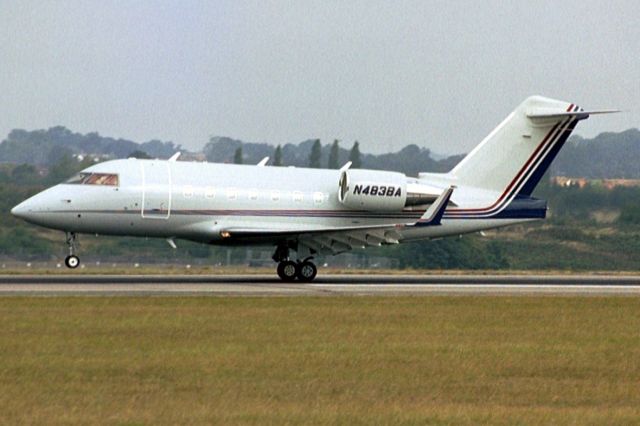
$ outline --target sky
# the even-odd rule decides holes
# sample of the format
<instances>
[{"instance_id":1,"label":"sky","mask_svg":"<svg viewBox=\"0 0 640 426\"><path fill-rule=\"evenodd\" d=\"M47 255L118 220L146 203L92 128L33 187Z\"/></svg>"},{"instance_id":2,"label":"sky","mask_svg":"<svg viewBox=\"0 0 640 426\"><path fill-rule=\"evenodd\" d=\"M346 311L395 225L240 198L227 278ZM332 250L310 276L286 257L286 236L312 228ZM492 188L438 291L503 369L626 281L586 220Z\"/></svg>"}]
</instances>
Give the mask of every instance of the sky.
<instances>
[{"instance_id":1,"label":"sky","mask_svg":"<svg viewBox=\"0 0 640 426\"><path fill-rule=\"evenodd\" d=\"M586 137L640 126L640 1L440 1L308 0L286 1L58 1L0 0L0 140L15 128L32 130L61 125L80 133L94 132L141 142L153 139L170 140L192 150L199 150L211 136L227 136L253 142L294 143L318 137L326 144L338 138L345 149L358 139L362 151L376 153L395 151L411 143L445 154L468 152L526 97L536 94L577 103L585 109L622 108L622 114L592 117L578 126L576 133Z\"/></svg>"}]
</instances>

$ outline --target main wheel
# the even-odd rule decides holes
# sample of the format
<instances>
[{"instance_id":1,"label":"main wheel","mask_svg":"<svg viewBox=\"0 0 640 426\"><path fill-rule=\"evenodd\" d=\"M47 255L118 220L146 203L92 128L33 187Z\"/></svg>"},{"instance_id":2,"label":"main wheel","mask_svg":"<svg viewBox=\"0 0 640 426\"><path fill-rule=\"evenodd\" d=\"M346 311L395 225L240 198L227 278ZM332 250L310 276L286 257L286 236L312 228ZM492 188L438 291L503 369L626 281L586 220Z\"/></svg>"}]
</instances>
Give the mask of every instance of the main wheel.
<instances>
[{"instance_id":1,"label":"main wheel","mask_svg":"<svg viewBox=\"0 0 640 426\"><path fill-rule=\"evenodd\" d=\"M296 277L297 273L296 263L290 260L286 260L279 263L277 269L278 276L284 281L289 282L294 281Z\"/></svg>"},{"instance_id":2,"label":"main wheel","mask_svg":"<svg viewBox=\"0 0 640 426\"><path fill-rule=\"evenodd\" d=\"M303 282L310 282L316 277L317 273L317 268L312 262L308 261L303 262L298 264L296 269L297 269L296 275L299 280Z\"/></svg>"},{"instance_id":3,"label":"main wheel","mask_svg":"<svg viewBox=\"0 0 640 426\"><path fill-rule=\"evenodd\" d=\"M80 263L80 261L78 257L74 255L70 255L65 258L65 265L69 268L74 269L78 267Z\"/></svg>"}]
</instances>

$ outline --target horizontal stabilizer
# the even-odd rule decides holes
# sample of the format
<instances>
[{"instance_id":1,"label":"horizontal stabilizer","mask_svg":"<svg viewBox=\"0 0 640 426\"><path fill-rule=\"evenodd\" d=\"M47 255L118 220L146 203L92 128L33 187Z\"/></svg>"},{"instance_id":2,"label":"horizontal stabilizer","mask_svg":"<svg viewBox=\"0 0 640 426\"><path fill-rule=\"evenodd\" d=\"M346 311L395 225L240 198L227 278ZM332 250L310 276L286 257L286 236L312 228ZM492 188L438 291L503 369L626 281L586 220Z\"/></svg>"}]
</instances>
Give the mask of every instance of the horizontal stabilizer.
<instances>
[{"instance_id":1,"label":"horizontal stabilizer","mask_svg":"<svg viewBox=\"0 0 640 426\"><path fill-rule=\"evenodd\" d=\"M456 186L451 186L441 194L431 205L425 212L421 218L413 226L433 226L440 225L442 217L445 211L455 187Z\"/></svg>"},{"instance_id":2,"label":"horizontal stabilizer","mask_svg":"<svg viewBox=\"0 0 640 426\"><path fill-rule=\"evenodd\" d=\"M537 108L531 110L526 113L527 117L531 119L559 118L566 117L576 117L581 119L585 119L589 117L589 115L602 114L606 114L622 112L619 110L600 110L586 111L582 110L574 111L563 111L554 109L542 108Z\"/></svg>"}]
</instances>

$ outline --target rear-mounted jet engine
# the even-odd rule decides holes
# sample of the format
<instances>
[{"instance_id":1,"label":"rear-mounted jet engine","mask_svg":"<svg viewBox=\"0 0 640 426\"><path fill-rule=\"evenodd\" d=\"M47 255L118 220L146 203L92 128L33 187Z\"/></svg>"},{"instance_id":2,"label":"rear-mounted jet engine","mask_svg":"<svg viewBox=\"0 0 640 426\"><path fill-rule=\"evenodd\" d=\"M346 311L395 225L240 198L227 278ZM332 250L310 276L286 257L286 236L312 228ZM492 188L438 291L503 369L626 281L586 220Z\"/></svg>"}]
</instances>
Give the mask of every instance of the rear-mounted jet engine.
<instances>
[{"instance_id":1,"label":"rear-mounted jet engine","mask_svg":"<svg viewBox=\"0 0 640 426\"><path fill-rule=\"evenodd\" d=\"M428 204L434 201L443 190L414 183L415 179L409 178L403 173L366 170L344 170L341 175L339 182L338 198L343 205L351 209L381 212L394 212L401 211L406 207Z\"/></svg>"}]
</instances>

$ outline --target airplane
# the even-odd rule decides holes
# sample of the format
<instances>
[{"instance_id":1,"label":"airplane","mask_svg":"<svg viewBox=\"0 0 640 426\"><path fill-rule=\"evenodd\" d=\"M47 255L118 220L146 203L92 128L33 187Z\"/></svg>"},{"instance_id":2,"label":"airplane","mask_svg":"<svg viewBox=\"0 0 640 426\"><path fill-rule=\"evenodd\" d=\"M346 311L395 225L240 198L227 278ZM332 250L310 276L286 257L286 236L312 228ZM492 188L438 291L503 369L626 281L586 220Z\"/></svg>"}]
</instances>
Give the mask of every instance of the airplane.
<instances>
[{"instance_id":1,"label":"airplane","mask_svg":"<svg viewBox=\"0 0 640 426\"><path fill-rule=\"evenodd\" d=\"M333 255L359 248L388 245L471 233L546 218L547 201L532 197L533 191L579 121L595 114L619 112L615 110L585 111L575 104L533 95L524 101L448 173L420 173L416 178L390 171L351 169L350 162L338 170L267 166L268 157L256 165L244 165L178 161L179 152L168 160L119 159L92 165L66 181L43 191L14 207L10 213L31 223L65 232L69 254L64 261L68 268L77 268L81 261L76 253L78 233L165 238L174 249L176 238L216 245L264 245L273 247L278 276L284 281L311 282L316 276L318 267L311 261L318 255Z\"/></svg>"}]
</instances>

